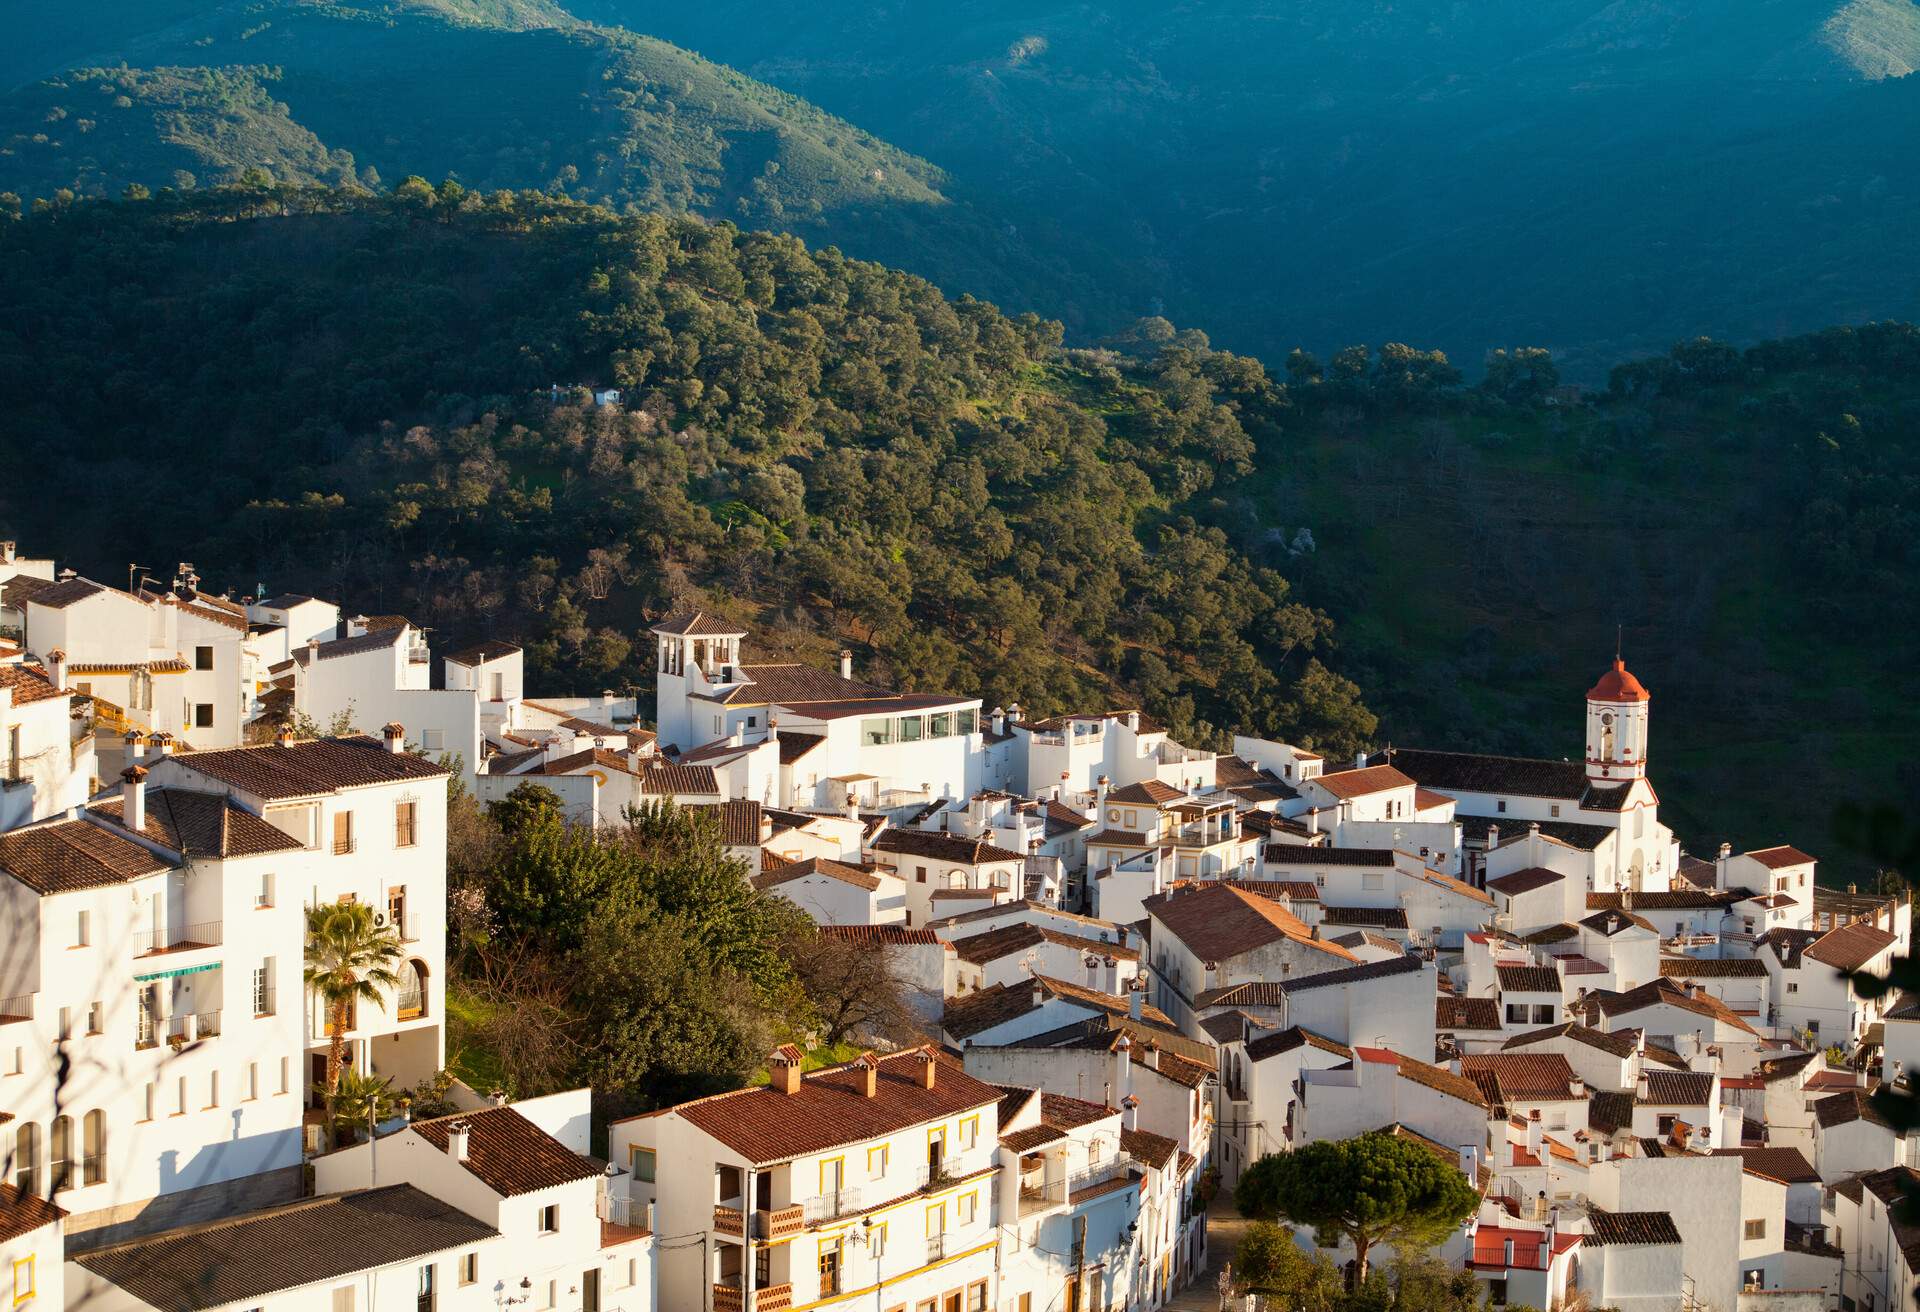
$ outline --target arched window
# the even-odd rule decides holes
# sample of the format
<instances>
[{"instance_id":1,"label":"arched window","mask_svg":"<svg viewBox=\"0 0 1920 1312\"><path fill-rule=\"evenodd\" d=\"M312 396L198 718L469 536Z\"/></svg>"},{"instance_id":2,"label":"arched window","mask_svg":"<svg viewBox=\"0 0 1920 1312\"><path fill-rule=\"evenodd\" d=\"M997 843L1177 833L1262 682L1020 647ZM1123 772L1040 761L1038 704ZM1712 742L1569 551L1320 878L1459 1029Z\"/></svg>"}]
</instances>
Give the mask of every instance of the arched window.
<instances>
[{"instance_id":1,"label":"arched window","mask_svg":"<svg viewBox=\"0 0 1920 1312\"><path fill-rule=\"evenodd\" d=\"M73 1122L71 1117L63 1115L53 1119L50 1138L50 1170L48 1196L54 1196L74 1186L73 1165Z\"/></svg>"},{"instance_id":2,"label":"arched window","mask_svg":"<svg viewBox=\"0 0 1920 1312\"><path fill-rule=\"evenodd\" d=\"M83 1124L83 1184L89 1186L104 1182L106 1178L105 1155L105 1133L106 1123L104 1110L94 1109L86 1114Z\"/></svg>"},{"instance_id":3,"label":"arched window","mask_svg":"<svg viewBox=\"0 0 1920 1312\"><path fill-rule=\"evenodd\" d=\"M405 1020L417 1019L425 1015L428 995L428 967L417 958L408 961L401 972L402 983L396 1000L398 1019Z\"/></svg>"},{"instance_id":4,"label":"arched window","mask_svg":"<svg viewBox=\"0 0 1920 1312\"><path fill-rule=\"evenodd\" d=\"M32 1195L37 1193L40 1158L40 1131L37 1124L28 1122L20 1125L15 1132L15 1184L21 1195Z\"/></svg>"}]
</instances>

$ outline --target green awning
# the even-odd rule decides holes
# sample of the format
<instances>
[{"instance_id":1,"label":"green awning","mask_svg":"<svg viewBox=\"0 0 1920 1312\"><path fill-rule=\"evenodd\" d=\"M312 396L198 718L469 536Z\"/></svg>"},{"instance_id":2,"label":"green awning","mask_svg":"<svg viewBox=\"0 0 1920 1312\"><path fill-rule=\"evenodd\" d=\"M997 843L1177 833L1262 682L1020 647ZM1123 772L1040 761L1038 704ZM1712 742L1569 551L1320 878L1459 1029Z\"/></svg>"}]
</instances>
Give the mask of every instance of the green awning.
<instances>
[{"instance_id":1,"label":"green awning","mask_svg":"<svg viewBox=\"0 0 1920 1312\"><path fill-rule=\"evenodd\" d=\"M144 974L138 974L133 978L137 982L144 982L181 976L207 971L220 969L223 963L211 963Z\"/></svg>"}]
</instances>

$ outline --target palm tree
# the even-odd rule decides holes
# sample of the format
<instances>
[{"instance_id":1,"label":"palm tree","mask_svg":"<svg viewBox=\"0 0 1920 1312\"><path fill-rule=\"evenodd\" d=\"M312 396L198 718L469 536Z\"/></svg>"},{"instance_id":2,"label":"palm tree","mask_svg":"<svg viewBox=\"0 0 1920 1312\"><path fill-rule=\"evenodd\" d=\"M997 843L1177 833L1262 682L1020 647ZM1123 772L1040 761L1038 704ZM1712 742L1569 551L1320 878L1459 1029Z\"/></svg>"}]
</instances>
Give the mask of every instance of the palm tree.
<instances>
[{"instance_id":1,"label":"palm tree","mask_svg":"<svg viewBox=\"0 0 1920 1312\"><path fill-rule=\"evenodd\" d=\"M385 1008L385 992L397 989L402 981L397 967L404 956L394 928L375 926L373 908L357 901L309 907L307 914L303 980L324 1005L331 1033L325 1084L323 1089L331 1139L331 1126L346 1053L346 1032L353 1009L361 1000Z\"/></svg>"},{"instance_id":2,"label":"palm tree","mask_svg":"<svg viewBox=\"0 0 1920 1312\"><path fill-rule=\"evenodd\" d=\"M332 1094L335 1119L339 1128L356 1132L364 1130L368 1138L372 1137L378 1125L391 1118L397 1109L398 1102L390 1087L390 1078L347 1069L341 1072L338 1084Z\"/></svg>"}]
</instances>

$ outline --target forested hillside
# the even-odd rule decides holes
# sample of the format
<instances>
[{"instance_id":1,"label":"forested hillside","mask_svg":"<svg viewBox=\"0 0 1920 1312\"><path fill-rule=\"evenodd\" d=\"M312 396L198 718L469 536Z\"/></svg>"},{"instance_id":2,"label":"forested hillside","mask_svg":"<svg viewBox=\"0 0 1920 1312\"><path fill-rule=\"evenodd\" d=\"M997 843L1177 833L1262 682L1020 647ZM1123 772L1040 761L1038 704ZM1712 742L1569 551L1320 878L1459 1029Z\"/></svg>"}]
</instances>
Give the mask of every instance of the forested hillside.
<instances>
[{"instance_id":1,"label":"forested hillside","mask_svg":"<svg viewBox=\"0 0 1920 1312\"><path fill-rule=\"evenodd\" d=\"M1197 741L1249 726L1346 752L1369 741L1568 756L1579 749L1579 697L1617 640L1655 692L1657 778L1668 814L1695 850L1789 840L1822 848L1836 803L1910 797L1917 784L1915 499L1920 470L1920 335L1896 324L1737 348L1704 340L1616 369L1609 390L1578 397L1539 350L1500 355L1475 385L1439 355L1396 345L1290 358L1280 375L1151 319L1095 350L1061 349L1059 325L943 296L920 279L733 227L410 181L390 195L244 188L56 208L0 227L0 462L0 526L99 575L186 556L225 585L313 589L433 625L443 643L490 631L526 642L539 687L649 687L644 626L678 599L696 598L749 622L772 648L822 662L849 643L868 676L1050 710L1137 700ZM626 387L625 411L585 406L574 384ZM1859 871L1829 840L1830 871Z\"/></svg>"},{"instance_id":2,"label":"forested hillside","mask_svg":"<svg viewBox=\"0 0 1920 1312\"><path fill-rule=\"evenodd\" d=\"M382 199L355 192L239 189L61 208L4 227L0 292L0 466L33 474L0 482L0 519L40 549L111 578L131 559L193 559L205 576L239 588L314 589L369 610L403 611L453 641L487 631L527 643L538 687L651 687L645 624L681 599L733 613L772 643L815 658L851 642L868 677L969 692L1043 712L1135 701L1197 739L1252 725L1351 752L1375 727L1352 686L1330 671L1331 624L1205 519L1275 432L1280 394L1255 362L1176 343L1144 360L1094 364L1059 352L1060 326L945 297L924 281L776 236L658 215L629 217L545 197L479 194L412 181ZM631 402L619 413L547 399L549 384L620 384Z\"/></svg>"}]
</instances>

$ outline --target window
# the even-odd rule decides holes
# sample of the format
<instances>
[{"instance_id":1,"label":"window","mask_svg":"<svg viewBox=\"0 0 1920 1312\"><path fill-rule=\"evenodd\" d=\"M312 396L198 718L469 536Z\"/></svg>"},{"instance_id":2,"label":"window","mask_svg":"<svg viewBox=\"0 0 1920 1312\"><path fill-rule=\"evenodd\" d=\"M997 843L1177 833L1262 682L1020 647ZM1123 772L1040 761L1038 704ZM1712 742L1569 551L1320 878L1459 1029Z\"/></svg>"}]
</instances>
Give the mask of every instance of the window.
<instances>
[{"instance_id":1,"label":"window","mask_svg":"<svg viewBox=\"0 0 1920 1312\"><path fill-rule=\"evenodd\" d=\"M81 910L77 913L75 947L87 947L90 943L90 912L86 910Z\"/></svg>"},{"instance_id":2,"label":"window","mask_svg":"<svg viewBox=\"0 0 1920 1312\"><path fill-rule=\"evenodd\" d=\"M1498 799L1496 802L1496 809L1498 813L1505 813L1507 809L1507 804L1505 799ZM1500 1301L1504 1302L1504 1297Z\"/></svg>"},{"instance_id":3,"label":"window","mask_svg":"<svg viewBox=\"0 0 1920 1312\"><path fill-rule=\"evenodd\" d=\"M957 1219L959 1224L964 1225L970 1224L974 1221L977 1209L977 1194L970 1192L959 1199L957 1205Z\"/></svg>"},{"instance_id":4,"label":"window","mask_svg":"<svg viewBox=\"0 0 1920 1312\"><path fill-rule=\"evenodd\" d=\"M421 747L423 751L439 751L444 750L444 731L437 729L423 729L421 736Z\"/></svg>"},{"instance_id":5,"label":"window","mask_svg":"<svg viewBox=\"0 0 1920 1312\"><path fill-rule=\"evenodd\" d=\"M334 855L350 854L354 850L353 831L353 813L349 811L336 812L333 818L333 833L332 850Z\"/></svg>"},{"instance_id":6,"label":"window","mask_svg":"<svg viewBox=\"0 0 1920 1312\"><path fill-rule=\"evenodd\" d=\"M214 708L212 703L199 703L194 705L193 724L195 728L212 728L214 723Z\"/></svg>"},{"instance_id":7,"label":"window","mask_svg":"<svg viewBox=\"0 0 1920 1312\"><path fill-rule=\"evenodd\" d=\"M880 1222L875 1224L869 1234L869 1245L872 1256L877 1261L884 1257L886 1249L888 1226L887 1222Z\"/></svg>"},{"instance_id":8,"label":"window","mask_svg":"<svg viewBox=\"0 0 1920 1312\"><path fill-rule=\"evenodd\" d=\"M925 1215L925 1233L930 1239L944 1234L946 1211L944 1203L927 1207Z\"/></svg>"},{"instance_id":9,"label":"window","mask_svg":"<svg viewBox=\"0 0 1920 1312\"><path fill-rule=\"evenodd\" d=\"M58 1012L57 1041L63 1042L70 1039L72 1030L72 1007L62 1007Z\"/></svg>"},{"instance_id":10,"label":"window","mask_svg":"<svg viewBox=\"0 0 1920 1312\"><path fill-rule=\"evenodd\" d=\"M257 1062L249 1062L247 1068L245 1090L245 1099L249 1101L257 1100L259 1096L259 1071Z\"/></svg>"},{"instance_id":11,"label":"window","mask_svg":"<svg viewBox=\"0 0 1920 1312\"><path fill-rule=\"evenodd\" d=\"M978 708L968 708L955 713L955 732L964 735L970 735L978 731Z\"/></svg>"},{"instance_id":12,"label":"window","mask_svg":"<svg viewBox=\"0 0 1920 1312\"><path fill-rule=\"evenodd\" d=\"M88 1012L88 1023L87 1034L96 1035L103 1033L103 1003L96 1001L90 1004Z\"/></svg>"},{"instance_id":13,"label":"window","mask_svg":"<svg viewBox=\"0 0 1920 1312\"><path fill-rule=\"evenodd\" d=\"M1488 1280L1488 1296L1490 1304L1497 1306L1504 1306L1508 1300L1508 1281L1504 1278Z\"/></svg>"},{"instance_id":14,"label":"window","mask_svg":"<svg viewBox=\"0 0 1920 1312\"><path fill-rule=\"evenodd\" d=\"M1674 1114L1664 1114L1658 1116L1656 1121L1658 1134L1664 1136L1671 1134L1676 1118Z\"/></svg>"},{"instance_id":15,"label":"window","mask_svg":"<svg viewBox=\"0 0 1920 1312\"><path fill-rule=\"evenodd\" d=\"M209 1093L208 1108L216 1108L220 1107L220 1078L218 1070L209 1073Z\"/></svg>"},{"instance_id":16,"label":"window","mask_svg":"<svg viewBox=\"0 0 1920 1312\"><path fill-rule=\"evenodd\" d=\"M959 1145L962 1150L973 1149L977 1144L979 1129L979 1119L976 1115L962 1120L959 1129Z\"/></svg>"},{"instance_id":17,"label":"window","mask_svg":"<svg viewBox=\"0 0 1920 1312\"><path fill-rule=\"evenodd\" d=\"M1760 1240L1766 1238L1766 1220L1762 1219L1749 1219L1744 1222L1744 1238L1748 1240Z\"/></svg>"},{"instance_id":18,"label":"window","mask_svg":"<svg viewBox=\"0 0 1920 1312\"><path fill-rule=\"evenodd\" d=\"M432 1263L422 1265L419 1269L416 1298L416 1312L435 1312L435 1268Z\"/></svg>"},{"instance_id":19,"label":"window","mask_svg":"<svg viewBox=\"0 0 1920 1312\"><path fill-rule=\"evenodd\" d=\"M214 651L211 645L200 645L195 648L194 668L199 671L211 671L214 667Z\"/></svg>"},{"instance_id":20,"label":"window","mask_svg":"<svg viewBox=\"0 0 1920 1312\"><path fill-rule=\"evenodd\" d=\"M332 1312L354 1312L355 1304L355 1287L351 1285L343 1285L335 1288L332 1292Z\"/></svg>"},{"instance_id":21,"label":"window","mask_svg":"<svg viewBox=\"0 0 1920 1312\"><path fill-rule=\"evenodd\" d=\"M1550 804L1550 817L1557 818L1561 815L1561 808L1559 804Z\"/></svg>"},{"instance_id":22,"label":"window","mask_svg":"<svg viewBox=\"0 0 1920 1312\"><path fill-rule=\"evenodd\" d=\"M557 1281L551 1279L544 1282L542 1289L542 1300L539 1306L543 1309L551 1309L557 1307Z\"/></svg>"},{"instance_id":23,"label":"window","mask_svg":"<svg viewBox=\"0 0 1920 1312\"><path fill-rule=\"evenodd\" d=\"M866 746L880 746L892 744L893 739L894 721L890 718L862 719L861 726L861 743Z\"/></svg>"},{"instance_id":24,"label":"window","mask_svg":"<svg viewBox=\"0 0 1920 1312\"><path fill-rule=\"evenodd\" d=\"M1810 1019L1807 1023L1809 1032L1817 1035L1820 1028L1820 1023L1818 1019Z\"/></svg>"},{"instance_id":25,"label":"window","mask_svg":"<svg viewBox=\"0 0 1920 1312\"><path fill-rule=\"evenodd\" d=\"M157 1084L150 1082L145 1085L143 1120L148 1121L155 1119L157 1104Z\"/></svg>"},{"instance_id":26,"label":"window","mask_svg":"<svg viewBox=\"0 0 1920 1312\"><path fill-rule=\"evenodd\" d=\"M279 1059L278 1086L278 1093L285 1096L289 1091L290 1058L283 1056Z\"/></svg>"},{"instance_id":27,"label":"window","mask_svg":"<svg viewBox=\"0 0 1920 1312\"><path fill-rule=\"evenodd\" d=\"M24 1257L15 1259L12 1267L13 1283L13 1305L18 1306L34 1299L37 1295L35 1273L35 1256L31 1254Z\"/></svg>"},{"instance_id":28,"label":"window","mask_svg":"<svg viewBox=\"0 0 1920 1312\"><path fill-rule=\"evenodd\" d=\"M1791 994L1797 993L1799 984L1795 981L1788 981L1786 985L1786 993Z\"/></svg>"},{"instance_id":29,"label":"window","mask_svg":"<svg viewBox=\"0 0 1920 1312\"><path fill-rule=\"evenodd\" d=\"M540 1233L550 1234L558 1232L558 1204L549 1204L542 1207L540 1211Z\"/></svg>"},{"instance_id":30,"label":"window","mask_svg":"<svg viewBox=\"0 0 1920 1312\"><path fill-rule=\"evenodd\" d=\"M651 1183L655 1181L655 1153L653 1149L630 1145L630 1163L633 1179L639 1182Z\"/></svg>"},{"instance_id":31,"label":"window","mask_svg":"<svg viewBox=\"0 0 1920 1312\"><path fill-rule=\"evenodd\" d=\"M395 847L407 848L417 845L417 803L412 801L404 801L395 804Z\"/></svg>"},{"instance_id":32,"label":"window","mask_svg":"<svg viewBox=\"0 0 1920 1312\"><path fill-rule=\"evenodd\" d=\"M841 1239L820 1241L817 1260L819 1280L819 1292L822 1297L840 1294L841 1288Z\"/></svg>"},{"instance_id":33,"label":"window","mask_svg":"<svg viewBox=\"0 0 1920 1312\"><path fill-rule=\"evenodd\" d=\"M274 991L273 986L274 958L266 958L261 965L253 969L251 979L251 999L255 1016L268 1016L274 1014Z\"/></svg>"},{"instance_id":34,"label":"window","mask_svg":"<svg viewBox=\"0 0 1920 1312\"><path fill-rule=\"evenodd\" d=\"M73 1123L71 1117L62 1115L55 1118L52 1123L50 1138L50 1163L49 1196L56 1195L75 1186L77 1182L73 1168Z\"/></svg>"},{"instance_id":35,"label":"window","mask_svg":"<svg viewBox=\"0 0 1920 1312\"><path fill-rule=\"evenodd\" d=\"M928 872L926 866L922 865L916 867L916 882L923 884L927 882Z\"/></svg>"},{"instance_id":36,"label":"window","mask_svg":"<svg viewBox=\"0 0 1920 1312\"><path fill-rule=\"evenodd\" d=\"M1523 1025L1528 1023L1528 1010L1526 1004L1510 1003L1506 1005L1506 1023Z\"/></svg>"},{"instance_id":37,"label":"window","mask_svg":"<svg viewBox=\"0 0 1920 1312\"><path fill-rule=\"evenodd\" d=\"M478 1253L468 1253L461 1256L458 1265L458 1283L463 1286L474 1285L478 1280Z\"/></svg>"},{"instance_id":38,"label":"window","mask_svg":"<svg viewBox=\"0 0 1920 1312\"><path fill-rule=\"evenodd\" d=\"M921 740L924 736L925 722L925 716L908 716L900 718L899 725L899 740L903 742L912 742Z\"/></svg>"},{"instance_id":39,"label":"window","mask_svg":"<svg viewBox=\"0 0 1920 1312\"><path fill-rule=\"evenodd\" d=\"M966 1305L968 1312L987 1312L988 1306L988 1290L987 1281L981 1280L970 1286L967 1292L967 1301Z\"/></svg>"},{"instance_id":40,"label":"window","mask_svg":"<svg viewBox=\"0 0 1920 1312\"><path fill-rule=\"evenodd\" d=\"M1379 890L1383 888L1384 875L1376 872L1362 872L1362 889L1367 890Z\"/></svg>"},{"instance_id":41,"label":"window","mask_svg":"<svg viewBox=\"0 0 1920 1312\"><path fill-rule=\"evenodd\" d=\"M266 872L260 876L260 884L255 897L255 909L274 907L274 873Z\"/></svg>"},{"instance_id":42,"label":"window","mask_svg":"<svg viewBox=\"0 0 1920 1312\"><path fill-rule=\"evenodd\" d=\"M883 1144L867 1149L867 1170L870 1179L878 1179L885 1175L889 1162L889 1147Z\"/></svg>"}]
</instances>

